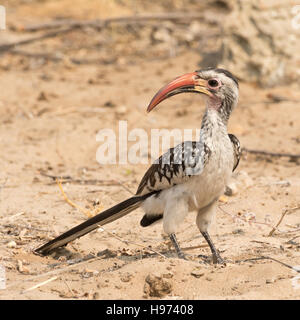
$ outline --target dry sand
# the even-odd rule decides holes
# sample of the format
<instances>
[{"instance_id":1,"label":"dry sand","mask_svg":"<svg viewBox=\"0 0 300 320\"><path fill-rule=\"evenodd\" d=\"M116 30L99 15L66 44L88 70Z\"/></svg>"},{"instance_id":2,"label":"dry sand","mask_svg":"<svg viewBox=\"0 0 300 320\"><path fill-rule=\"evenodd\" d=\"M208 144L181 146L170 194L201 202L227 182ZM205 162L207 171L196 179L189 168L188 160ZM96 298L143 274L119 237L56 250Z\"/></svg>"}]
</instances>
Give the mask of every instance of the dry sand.
<instances>
[{"instance_id":1,"label":"dry sand","mask_svg":"<svg viewBox=\"0 0 300 320\"><path fill-rule=\"evenodd\" d=\"M161 223L144 229L139 226L143 211L139 209L127 216L106 226L104 230L95 231L68 245L66 250L57 256L43 257L32 254L33 249L87 218L83 212L70 206L64 199L58 187L51 178L41 175L70 176L74 180L98 180L85 184L74 182L63 184L64 190L71 200L88 210L107 208L131 196L148 166L131 164L111 166L97 164L96 153L100 143L96 141L96 133L103 128L116 128L119 120L128 120L128 129L143 128L149 132L153 128L199 128L204 108L203 102L199 96L191 94L175 96L148 115L145 109L153 94L164 84L178 75L195 70L200 59L196 53L188 52L176 57L165 59L141 61L135 64L119 63L103 65L75 65L67 62L30 66L25 58L6 55L2 57L0 73L0 168L0 264L6 268L6 290L0 290L0 299L152 299L152 295L172 299L298 299L300 295L300 284L296 282L294 271L274 260L243 260L268 256L292 266L300 265L300 209L288 213L272 236L267 236L285 211L299 206L300 189L299 160L244 154L236 171L237 194L221 199L211 234L223 257L228 261L226 267L214 266L198 255L210 256L210 251L195 224L195 214L190 214L182 224L177 236L180 243L188 254L189 261L178 260L174 252L164 256L171 246L163 233ZM300 96L298 87L293 86L264 89L250 83L241 83L239 105L230 119L229 131L239 137L243 147L268 151L300 154ZM282 96L288 100L277 103L270 99L270 94ZM84 257L93 259L79 263ZM74 266L67 263L73 258ZM103 253L97 258L98 251Z\"/></svg>"}]
</instances>

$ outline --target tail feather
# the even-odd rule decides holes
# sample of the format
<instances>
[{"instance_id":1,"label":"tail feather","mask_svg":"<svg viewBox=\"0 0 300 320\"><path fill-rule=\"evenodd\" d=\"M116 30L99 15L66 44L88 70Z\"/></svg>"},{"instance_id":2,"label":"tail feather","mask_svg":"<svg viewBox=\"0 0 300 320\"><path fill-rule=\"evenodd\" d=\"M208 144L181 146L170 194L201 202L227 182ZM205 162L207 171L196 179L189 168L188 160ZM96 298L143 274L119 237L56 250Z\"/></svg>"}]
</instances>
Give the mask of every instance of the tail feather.
<instances>
[{"instance_id":1,"label":"tail feather","mask_svg":"<svg viewBox=\"0 0 300 320\"><path fill-rule=\"evenodd\" d=\"M72 241L98 228L98 227L114 221L126 215L132 211L138 208L144 200L156 192L154 192L141 196L135 196L124 201L104 211L80 224L76 226L40 247L34 250L35 252L42 255L46 255L50 253L57 248L63 246Z\"/></svg>"},{"instance_id":2,"label":"tail feather","mask_svg":"<svg viewBox=\"0 0 300 320\"><path fill-rule=\"evenodd\" d=\"M163 214L154 214L156 215L152 214L153 215L149 214L145 214L140 222L140 224L142 227L146 227L163 218Z\"/></svg>"}]
</instances>

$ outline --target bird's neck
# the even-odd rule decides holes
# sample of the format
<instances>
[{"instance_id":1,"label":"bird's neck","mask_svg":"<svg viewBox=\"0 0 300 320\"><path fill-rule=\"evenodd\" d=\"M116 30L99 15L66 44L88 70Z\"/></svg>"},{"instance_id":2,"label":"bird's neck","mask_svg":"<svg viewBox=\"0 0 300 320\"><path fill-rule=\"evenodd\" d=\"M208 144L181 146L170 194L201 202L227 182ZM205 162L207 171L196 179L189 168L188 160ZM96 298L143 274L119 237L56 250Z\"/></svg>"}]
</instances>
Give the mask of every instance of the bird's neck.
<instances>
[{"instance_id":1,"label":"bird's neck","mask_svg":"<svg viewBox=\"0 0 300 320\"><path fill-rule=\"evenodd\" d=\"M219 140L218 138L223 136L227 136L228 135L227 128L227 122L228 122L227 118L224 118L217 108L212 108L209 106L207 106L206 111L203 117L202 122L200 134L200 138L203 142L207 142L210 140Z\"/></svg>"}]
</instances>

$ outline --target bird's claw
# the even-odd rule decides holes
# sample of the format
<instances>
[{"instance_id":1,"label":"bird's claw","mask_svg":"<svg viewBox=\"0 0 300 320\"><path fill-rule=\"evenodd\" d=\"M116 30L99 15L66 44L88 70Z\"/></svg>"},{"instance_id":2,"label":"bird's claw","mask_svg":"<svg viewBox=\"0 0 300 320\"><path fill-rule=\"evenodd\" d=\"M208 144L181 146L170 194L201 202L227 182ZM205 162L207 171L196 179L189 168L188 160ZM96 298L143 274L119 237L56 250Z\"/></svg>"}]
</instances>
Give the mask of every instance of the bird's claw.
<instances>
[{"instance_id":1,"label":"bird's claw","mask_svg":"<svg viewBox=\"0 0 300 320\"><path fill-rule=\"evenodd\" d=\"M201 263L209 264L213 263L215 265L221 265L225 266L226 264L226 260L223 259L220 255L214 254L212 256L200 255L197 256L203 259L203 262Z\"/></svg>"},{"instance_id":2,"label":"bird's claw","mask_svg":"<svg viewBox=\"0 0 300 320\"><path fill-rule=\"evenodd\" d=\"M188 260L185 254L181 252L179 254L178 252L178 257L179 259Z\"/></svg>"},{"instance_id":3,"label":"bird's claw","mask_svg":"<svg viewBox=\"0 0 300 320\"><path fill-rule=\"evenodd\" d=\"M213 254L212 261L213 259L213 264L217 264L226 266L226 262L219 254L215 254L214 256Z\"/></svg>"}]
</instances>

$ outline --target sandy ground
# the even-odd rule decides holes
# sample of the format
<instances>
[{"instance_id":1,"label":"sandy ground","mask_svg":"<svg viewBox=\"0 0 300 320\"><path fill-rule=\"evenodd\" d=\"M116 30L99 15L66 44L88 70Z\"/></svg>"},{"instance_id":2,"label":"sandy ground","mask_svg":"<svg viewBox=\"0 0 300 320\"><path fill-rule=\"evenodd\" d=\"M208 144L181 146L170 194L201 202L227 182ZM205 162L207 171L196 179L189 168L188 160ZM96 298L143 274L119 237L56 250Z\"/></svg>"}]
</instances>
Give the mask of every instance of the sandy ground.
<instances>
[{"instance_id":1,"label":"sandy ground","mask_svg":"<svg viewBox=\"0 0 300 320\"><path fill-rule=\"evenodd\" d=\"M101 143L96 141L96 134L100 129L109 128L116 129L119 120L128 120L128 129L143 128L149 132L153 128L199 128L204 108L202 99L193 94L179 95L167 101L151 114L146 113L146 107L155 92L164 84L178 75L198 69L199 56L193 52L188 52L166 59L140 60L136 63L119 62L110 64L78 65L65 62L30 66L30 60L5 54L2 58L0 72L0 219L0 265L6 268L6 289L0 291L0 299L147 299L158 298L181 299L299 299L300 285L295 272L277 261L293 266L300 265L300 210L289 210L272 236L267 236L286 210L299 207L300 189L299 160L244 154L234 178L238 191L234 196L227 196L221 199L211 234L222 255L227 261L226 267L214 266L202 257L211 255L195 224L195 214L190 214L182 224L177 236L189 259L185 261L177 259L175 253L169 251L170 243L163 233L161 222L145 229L138 226L143 212L139 209L127 216L81 238L68 245L66 250L49 257L41 257L32 253L33 249L87 218L82 211L72 207L65 201L55 181L46 175L69 177L73 180L63 184L63 189L72 201L89 211L105 209L131 196L148 165L100 165L96 160L96 153ZM240 103L230 119L229 131L238 136L244 148L295 154L300 154L300 96L298 87L293 86L264 89L248 83L240 83ZM275 95L287 98L279 103L270 98ZM263 259L244 261L266 256L278 260Z\"/></svg>"}]
</instances>

